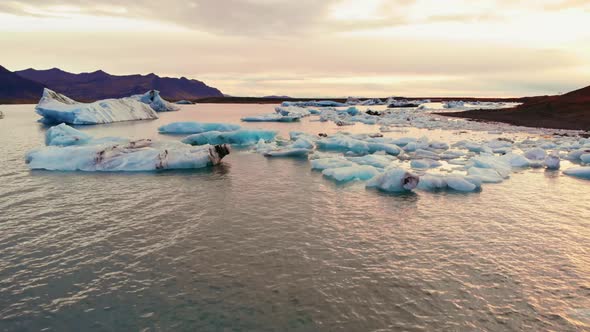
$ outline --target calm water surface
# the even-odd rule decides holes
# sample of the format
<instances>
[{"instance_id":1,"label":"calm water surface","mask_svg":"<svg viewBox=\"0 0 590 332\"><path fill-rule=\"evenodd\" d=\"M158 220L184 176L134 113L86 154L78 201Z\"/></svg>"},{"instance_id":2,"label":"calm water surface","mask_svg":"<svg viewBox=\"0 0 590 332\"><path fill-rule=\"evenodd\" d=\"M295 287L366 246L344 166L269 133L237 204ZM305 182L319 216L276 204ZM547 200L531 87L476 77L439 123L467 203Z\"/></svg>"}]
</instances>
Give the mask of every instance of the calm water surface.
<instances>
[{"instance_id":1,"label":"calm water surface","mask_svg":"<svg viewBox=\"0 0 590 332\"><path fill-rule=\"evenodd\" d=\"M462 331L549 330L572 331L590 329L590 182L538 169L514 174L507 182L485 185L481 194L423 193L391 195L366 190L361 183L337 185L311 170L307 160L269 159L244 151L234 151L220 166L208 170L105 174L29 171L24 162L24 153L43 144L45 128L38 124L31 105L0 106L6 117L0 120L0 331ZM174 113L162 114L160 119L80 128L93 135L178 139L157 134L157 126L174 121L191 120L239 123L240 116L272 112L272 105L195 105ZM299 124L244 124L249 127L276 128L284 135L293 130L334 133L340 129L333 124L306 121ZM438 139L466 139L447 132L413 130L397 136L427 136ZM358 124L344 130L374 133L377 128Z\"/></svg>"}]
</instances>

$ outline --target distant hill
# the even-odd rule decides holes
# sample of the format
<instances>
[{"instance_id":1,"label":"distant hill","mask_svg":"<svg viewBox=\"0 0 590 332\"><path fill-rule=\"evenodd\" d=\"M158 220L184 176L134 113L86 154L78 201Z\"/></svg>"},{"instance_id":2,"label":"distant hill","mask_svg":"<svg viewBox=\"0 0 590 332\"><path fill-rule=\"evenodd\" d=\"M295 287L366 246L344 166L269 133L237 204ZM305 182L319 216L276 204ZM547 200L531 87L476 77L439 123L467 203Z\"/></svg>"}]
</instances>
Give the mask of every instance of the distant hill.
<instances>
[{"instance_id":1,"label":"distant hill","mask_svg":"<svg viewBox=\"0 0 590 332\"><path fill-rule=\"evenodd\" d=\"M37 102L40 98L44 88L44 85L27 79L20 76L15 73L11 72L0 65L0 103L20 103Z\"/></svg>"},{"instance_id":2,"label":"distant hill","mask_svg":"<svg viewBox=\"0 0 590 332\"><path fill-rule=\"evenodd\" d=\"M152 89L159 90L163 98L171 100L193 100L198 98L223 96L220 90L209 86L200 81L186 78L176 78L160 77L154 74L142 75L128 75L122 76L112 75L100 70L94 72L75 74L54 68L46 70L28 69L14 72L26 79L40 83L56 91L76 100L85 101L91 101L109 98L118 98L143 93Z\"/></svg>"},{"instance_id":3,"label":"distant hill","mask_svg":"<svg viewBox=\"0 0 590 332\"><path fill-rule=\"evenodd\" d=\"M464 112L444 113L440 113L443 115L490 121L501 122L524 126L563 129L583 130L590 131L590 86L573 91L563 95L551 96L528 97L522 98L522 104L514 108L495 110L476 110Z\"/></svg>"}]
</instances>

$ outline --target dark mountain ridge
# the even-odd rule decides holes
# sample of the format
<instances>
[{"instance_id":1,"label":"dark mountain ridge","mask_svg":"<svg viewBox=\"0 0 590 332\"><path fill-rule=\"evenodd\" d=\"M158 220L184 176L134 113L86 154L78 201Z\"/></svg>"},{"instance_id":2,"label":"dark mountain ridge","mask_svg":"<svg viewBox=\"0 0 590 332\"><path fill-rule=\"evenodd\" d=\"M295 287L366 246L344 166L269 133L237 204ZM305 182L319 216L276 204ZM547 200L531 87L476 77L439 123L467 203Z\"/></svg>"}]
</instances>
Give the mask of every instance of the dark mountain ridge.
<instances>
[{"instance_id":1,"label":"dark mountain ridge","mask_svg":"<svg viewBox=\"0 0 590 332\"><path fill-rule=\"evenodd\" d=\"M171 100L187 99L192 100L207 97L217 97L223 95L220 90L209 86L201 81L183 77L179 78L161 77L152 73L147 75L112 75L100 70L92 72L76 74L67 72L57 68L45 70L28 69L14 72L22 77L42 84L71 98L82 101L92 101L101 99L126 97L135 94L140 94L152 89L159 90L163 98Z\"/></svg>"},{"instance_id":2,"label":"dark mountain ridge","mask_svg":"<svg viewBox=\"0 0 590 332\"><path fill-rule=\"evenodd\" d=\"M12 72L1 66L0 67L0 103L18 103L27 102L33 100L39 100L44 89L44 85L24 78Z\"/></svg>"}]
</instances>

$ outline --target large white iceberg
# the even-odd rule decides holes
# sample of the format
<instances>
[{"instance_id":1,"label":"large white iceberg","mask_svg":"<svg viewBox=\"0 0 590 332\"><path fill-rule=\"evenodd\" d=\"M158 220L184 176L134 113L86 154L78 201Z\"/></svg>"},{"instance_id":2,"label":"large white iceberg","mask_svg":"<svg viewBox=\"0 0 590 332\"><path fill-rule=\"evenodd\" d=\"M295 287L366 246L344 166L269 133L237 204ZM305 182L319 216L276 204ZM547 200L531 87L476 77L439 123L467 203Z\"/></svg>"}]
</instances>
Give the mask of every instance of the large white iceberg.
<instances>
[{"instance_id":1,"label":"large white iceberg","mask_svg":"<svg viewBox=\"0 0 590 332\"><path fill-rule=\"evenodd\" d=\"M265 130L242 129L236 131L228 132L212 131L188 136L181 141L185 143L193 145L218 144L253 145L262 139L267 142L273 140L277 134L277 131Z\"/></svg>"},{"instance_id":2,"label":"large white iceberg","mask_svg":"<svg viewBox=\"0 0 590 332\"><path fill-rule=\"evenodd\" d=\"M123 121L157 119L158 117L156 113L150 106L145 104L134 98L109 99L98 101L91 103L80 103L46 88L42 97L36 108L36 112L43 117L43 122L51 124L57 124L61 123L81 125L102 124Z\"/></svg>"},{"instance_id":3,"label":"large white iceberg","mask_svg":"<svg viewBox=\"0 0 590 332\"><path fill-rule=\"evenodd\" d=\"M159 127L158 131L163 134L195 134L212 131L226 132L239 130L241 127L238 125L233 124L215 123L184 122L175 122Z\"/></svg>"},{"instance_id":4,"label":"large white iceberg","mask_svg":"<svg viewBox=\"0 0 590 332\"><path fill-rule=\"evenodd\" d=\"M68 171L149 171L169 169L178 169L201 168L213 165L219 164L222 158L229 153L229 148L225 145L209 145L197 147L174 141L153 141L149 139L131 140L121 138L95 139L63 124L49 129L46 136L48 146L30 151L26 156L26 162L31 169L38 169Z\"/></svg>"},{"instance_id":5,"label":"large white iceberg","mask_svg":"<svg viewBox=\"0 0 590 332\"><path fill-rule=\"evenodd\" d=\"M165 100L160 96L160 92L157 90L151 90L142 95L135 95L131 97L136 99L145 104L148 104L154 111L159 112L177 111L181 109L176 105Z\"/></svg>"}]
</instances>

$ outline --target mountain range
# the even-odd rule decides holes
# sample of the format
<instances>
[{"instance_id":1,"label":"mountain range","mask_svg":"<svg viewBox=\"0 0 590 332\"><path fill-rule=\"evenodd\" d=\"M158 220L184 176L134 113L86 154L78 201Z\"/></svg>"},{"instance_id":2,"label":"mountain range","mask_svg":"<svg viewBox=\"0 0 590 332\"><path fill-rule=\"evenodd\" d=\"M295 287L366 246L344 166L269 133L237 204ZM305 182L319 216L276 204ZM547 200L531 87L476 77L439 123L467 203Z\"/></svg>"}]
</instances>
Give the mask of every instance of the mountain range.
<instances>
[{"instance_id":1,"label":"mountain range","mask_svg":"<svg viewBox=\"0 0 590 332\"><path fill-rule=\"evenodd\" d=\"M20 71L11 72L2 67L0 71L0 100L14 100L14 102L26 101L37 101L40 97L44 86L79 101L92 101L109 98L119 98L142 93L152 89L159 90L162 97L173 101L182 99L193 100L206 97L216 97L223 96L221 91L198 80L188 79L184 77L178 78L161 77L152 73L147 75L112 75L100 70L89 73L74 74L57 68L42 70L28 69Z\"/></svg>"},{"instance_id":2,"label":"mountain range","mask_svg":"<svg viewBox=\"0 0 590 332\"><path fill-rule=\"evenodd\" d=\"M0 67L0 103L24 103L33 101L37 102L40 98L44 88L43 84L24 78L12 72L1 66Z\"/></svg>"}]
</instances>

